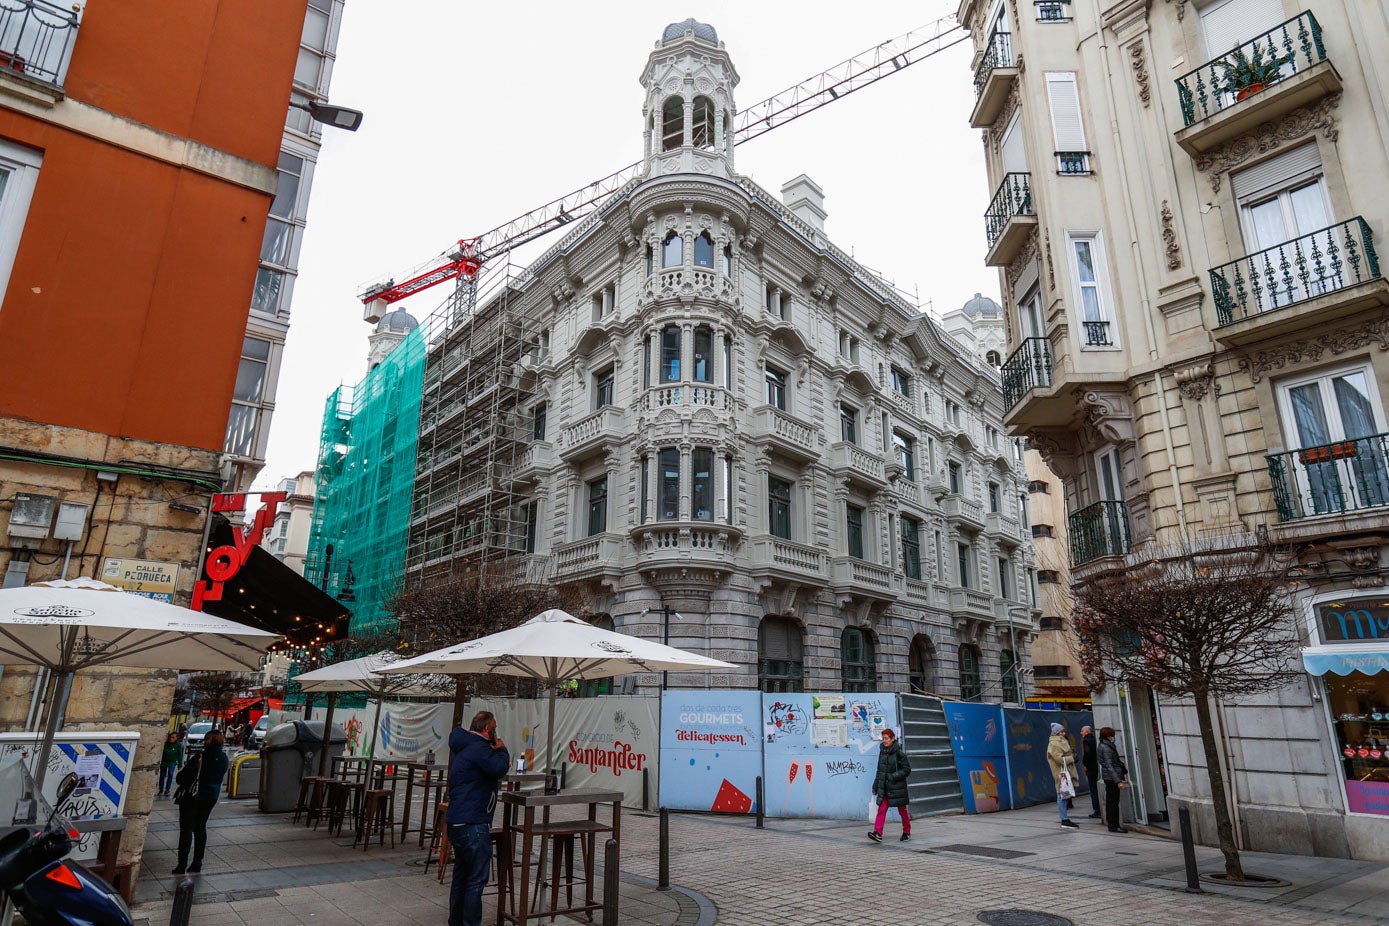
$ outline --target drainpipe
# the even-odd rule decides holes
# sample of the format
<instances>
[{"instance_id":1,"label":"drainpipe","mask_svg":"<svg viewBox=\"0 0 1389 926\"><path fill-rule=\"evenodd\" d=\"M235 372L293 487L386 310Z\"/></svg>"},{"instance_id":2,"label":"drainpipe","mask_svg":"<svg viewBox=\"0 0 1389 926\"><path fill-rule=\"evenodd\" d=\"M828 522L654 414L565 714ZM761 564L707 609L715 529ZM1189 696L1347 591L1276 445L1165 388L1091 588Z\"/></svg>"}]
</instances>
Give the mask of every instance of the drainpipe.
<instances>
[{"instance_id":1,"label":"drainpipe","mask_svg":"<svg viewBox=\"0 0 1389 926\"><path fill-rule=\"evenodd\" d=\"M1149 344L1149 361L1158 359L1156 327L1153 320L1154 311L1151 301L1134 218L1136 209L1132 186L1124 181L1123 186L1126 223L1137 281L1140 304ZM1160 411L1165 451L1178 520L1184 538L1189 537L1173 444L1169 413L1163 389L1161 371L1154 373L1153 379ZM1114 80L1104 28L1100 25L1097 30L1100 57L1106 78L1102 81L1106 105L1109 110L1113 152L1122 178L1128 177L1112 84ZM1103 23L1099 0L1092 0L1096 24Z\"/></svg>"}]
</instances>

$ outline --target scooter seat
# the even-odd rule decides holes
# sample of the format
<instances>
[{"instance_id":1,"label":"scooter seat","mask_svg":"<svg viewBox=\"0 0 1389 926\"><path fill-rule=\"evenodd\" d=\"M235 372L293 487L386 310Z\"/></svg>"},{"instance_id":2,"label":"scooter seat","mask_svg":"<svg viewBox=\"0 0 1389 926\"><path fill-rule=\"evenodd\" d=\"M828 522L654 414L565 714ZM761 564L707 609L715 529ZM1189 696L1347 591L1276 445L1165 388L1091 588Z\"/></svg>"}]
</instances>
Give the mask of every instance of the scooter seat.
<instances>
[{"instance_id":1,"label":"scooter seat","mask_svg":"<svg viewBox=\"0 0 1389 926\"><path fill-rule=\"evenodd\" d=\"M0 891L22 882L25 874L13 871L14 865L21 851L31 838L32 831L27 828L21 827L13 830L0 839Z\"/></svg>"}]
</instances>

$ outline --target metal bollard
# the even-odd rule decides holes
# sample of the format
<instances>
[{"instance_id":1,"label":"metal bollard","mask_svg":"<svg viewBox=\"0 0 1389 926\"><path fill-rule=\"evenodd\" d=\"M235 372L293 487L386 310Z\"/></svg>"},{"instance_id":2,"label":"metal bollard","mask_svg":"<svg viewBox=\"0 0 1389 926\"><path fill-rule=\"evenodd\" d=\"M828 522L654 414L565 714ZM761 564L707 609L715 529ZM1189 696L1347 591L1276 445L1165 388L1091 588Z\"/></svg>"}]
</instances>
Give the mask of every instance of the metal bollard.
<instances>
[{"instance_id":1,"label":"metal bollard","mask_svg":"<svg viewBox=\"0 0 1389 926\"><path fill-rule=\"evenodd\" d=\"M670 889L669 864L670 860L669 845L669 810L662 806L659 810L659 847L658 890L665 891Z\"/></svg>"},{"instance_id":2,"label":"metal bollard","mask_svg":"<svg viewBox=\"0 0 1389 926\"><path fill-rule=\"evenodd\" d=\"M764 791L763 778L757 775L755 789L756 819L756 828L764 828Z\"/></svg>"},{"instance_id":3,"label":"metal bollard","mask_svg":"<svg viewBox=\"0 0 1389 926\"><path fill-rule=\"evenodd\" d=\"M642 810L646 812L649 808L649 801L648 797L649 789L649 769L642 768Z\"/></svg>"},{"instance_id":4,"label":"metal bollard","mask_svg":"<svg viewBox=\"0 0 1389 926\"><path fill-rule=\"evenodd\" d=\"M1203 893L1199 880L1189 808L1184 806L1179 808L1178 812L1184 861L1187 881L1186 892L1193 893Z\"/></svg>"},{"instance_id":5,"label":"metal bollard","mask_svg":"<svg viewBox=\"0 0 1389 926\"><path fill-rule=\"evenodd\" d=\"M567 773L567 762L562 762L559 777L559 787L561 791L566 789Z\"/></svg>"},{"instance_id":6,"label":"metal bollard","mask_svg":"<svg viewBox=\"0 0 1389 926\"><path fill-rule=\"evenodd\" d=\"M603 912L602 926L618 926L619 918L619 890L618 886L619 872L618 842L610 837L605 844Z\"/></svg>"},{"instance_id":7,"label":"metal bollard","mask_svg":"<svg viewBox=\"0 0 1389 926\"><path fill-rule=\"evenodd\" d=\"M192 879L185 877L176 887L171 913L170 926L188 926L190 920L194 891L194 883Z\"/></svg>"}]
</instances>

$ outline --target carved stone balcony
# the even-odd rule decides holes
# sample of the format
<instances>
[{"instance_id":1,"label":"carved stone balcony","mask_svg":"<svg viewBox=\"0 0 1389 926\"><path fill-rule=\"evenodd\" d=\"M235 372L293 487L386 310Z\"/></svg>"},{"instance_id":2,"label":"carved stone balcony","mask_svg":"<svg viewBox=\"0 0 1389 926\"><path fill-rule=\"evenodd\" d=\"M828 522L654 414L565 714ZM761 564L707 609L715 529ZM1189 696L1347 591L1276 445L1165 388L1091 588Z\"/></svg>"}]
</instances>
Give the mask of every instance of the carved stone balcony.
<instances>
[{"instance_id":1,"label":"carved stone balcony","mask_svg":"<svg viewBox=\"0 0 1389 926\"><path fill-rule=\"evenodd\" d=\"M1016 541L1021 538L1021 529L1017 519L1008 515L998 512L991 512L986 515L985 526L986 532L995 537Z\"/></svg>"},{"instance_id":2,"label":"carved stone balcony","mask_svg":"<svg viewBox=\"0 0 1389 926\"><path fill-rule=\"evenodd\" d=\"M768 535L756 535L750 540L750 567L753 578L769 578L823 584L828 578L825 552L819 548Z\"/></svg>"},{"instance_id":3,"label":"carved stone balcony","mask_svg":"<svg viewBox=\"0 0 1389 926\"><path fill-rule=\"evenodd\" d=\"M650 388L642 394L640 406L643 411L655 412L665 408L687 408L691 409L706 408L721 412L732 410L734 406L731 394L726 389L705 383L670 383Z\"/></svg>"},{"instance_id":4,"label":"carved stone balcony","mask_svg":"<svg viewBox=\"0 0 1389 926\"><path fill-rule=\"evenodd\" d=\"M520 453L513 466L505 475L512 483L523 482L532 482L541 478L552 469L559 460L551 443L537 440Z\"/></svg>"},{"instance_id":5,"label":"carved stone balcony","mask_svg":"<svg viewBox=\"0 0 1389 926\"><path fill-rule=\"evenodd\" d=\"M951 493L943 496L940 502L941 512L948 518L964 523L977 529L983 529L986 523L982 507L977 503L969 500L958 494Z\"/></svg>"},{"instance_id":6,"label":"carved stone balcony","mask_svg":"<svg viewBox=\"0 0 1389 926\"><path fill-rule=\"evenodd\" d=\"M957 619L987 620L991 621L995 619L994 602L991 595L973 589L956 587L950 590L950 610Z\"/></svg>"},{"instance_id":7,"label":"carved stone balcony","mask_svg":"<svg viewBox=\"0 0 1389 926\"><path fill-rule=\"evenodd\" d=\"M726 570L730 566L742 535L742 531L731 525L705 521L658 521L632 527L630 533L637 568L642 569L675 566L691 566L709 569Z\"/></svg>"},{"instance_id":8,"label":"carved stone balcony","mask_svg":"<svg viewBox=\"0 0 1389 926\"><path fill-rule=\"evenodd\" d=\"M607 445L626 441L628 437L623 421L624 411L616 406L606 406L562 430L559 457L567 462L600 453Z\"/></svg>"},{"instance_id":9,"label":"carved stone balcony","mask_svg":"<svg viewBox=\"0 0 1389 926\"><path fill-rule=\"evenodd\" d=\"M852 557L837 557L831 561L831 586L837 594L884 602L894 602L902 593L901 580L889 567Z\"/></svg>"},{"instance_id":10,"label":"carved stone balcony","mask_svg":"<svg viewBox=\"0 0 1389 926\"><path fill-rule=\"evenodd\" d=\"M555 581L568 581L609 576L618 577L622 575L627 544L626 538L616 533L604 533L559 545L554 549L552 574Z\"/></svg>"},{"instance_id":11,"label":"carved stone balcony","mask_svg":"<svg viewBox=\"0 0 1389 926\"><path fill-rule=\"evenodd\" d=\"M639 301L643 306L661 300L691 301L698 299L729 302L734 298L735 294L731 280L716 270L702 267L686 268L677 267L657 271L647 278L640 292Z\"/></svg>"},{"instance_id":12,"label":"carved stone balcony","mask_svg":"<svg viewBox=\"0 0 1389 926\"><path fill-rule=\"evenodd\" d=\"M749 434L754 441L766 444L792 458L804 462L811 462L818 459L824 442L823 433L817 428L768 404L752 410Z\"/></svg>"},{"instance_id":13,"label":"carved stone balcony","mask_svg":"<svg viewBox=\"0 0 1389 926\"><path fill-rule=\"evenodd\" d=\"M887 485L884 460L881 456L873 454L852 442L842 441L830 445L830 467L838 475L851 477L874 487L880 488Z\"/></svg>"}]
</instances>

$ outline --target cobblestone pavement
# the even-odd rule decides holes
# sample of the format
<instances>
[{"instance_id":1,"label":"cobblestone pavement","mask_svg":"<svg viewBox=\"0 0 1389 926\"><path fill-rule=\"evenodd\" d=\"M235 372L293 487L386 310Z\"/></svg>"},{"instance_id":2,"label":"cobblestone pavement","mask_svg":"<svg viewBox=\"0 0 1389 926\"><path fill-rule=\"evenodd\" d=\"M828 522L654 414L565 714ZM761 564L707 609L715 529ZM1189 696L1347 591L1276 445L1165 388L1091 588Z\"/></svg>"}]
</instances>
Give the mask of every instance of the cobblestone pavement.
<instances>
[{"instance_id":1,"label":"cobblestone pavement","mask_svg":"<svg viewBox=\"0 0 1389 926\"><path fill-rule=\"evenodd\" d=\"M1110 835L1089 819L1078 832L1060 831L1050 806L978 817L952 816L917 820L911 843L899 843L892 823L882 846L866 841L867 824L817 820L769 820L760 832L749 818L671 815L671 892L653 890L658 866L658 826L654 814L624 813L622 916L623 926L782 926L786 924L977 924L981 910L1020 908L1066 916L1079 926L1238 926L1389 923L1389 870L1383 864L1247 853L1249 870L1289 880L1287 887L1271 890L1214 888L1204 895L1185 894L1179 843L1144 834ZM422 852L414 839L397 849L352 850L350 838L338 839L290 823L287 815L259 815L251 802L223 802L214 814L204 875L198 876L194 926L305 924L436 924L446 922L447 887L421 871ZM135 911L138 923L168 924L177 816L163 801L155 814ZM1198 848L1202 871L1219 870L1219 853Z\"/></svg>"}]
</instances>

